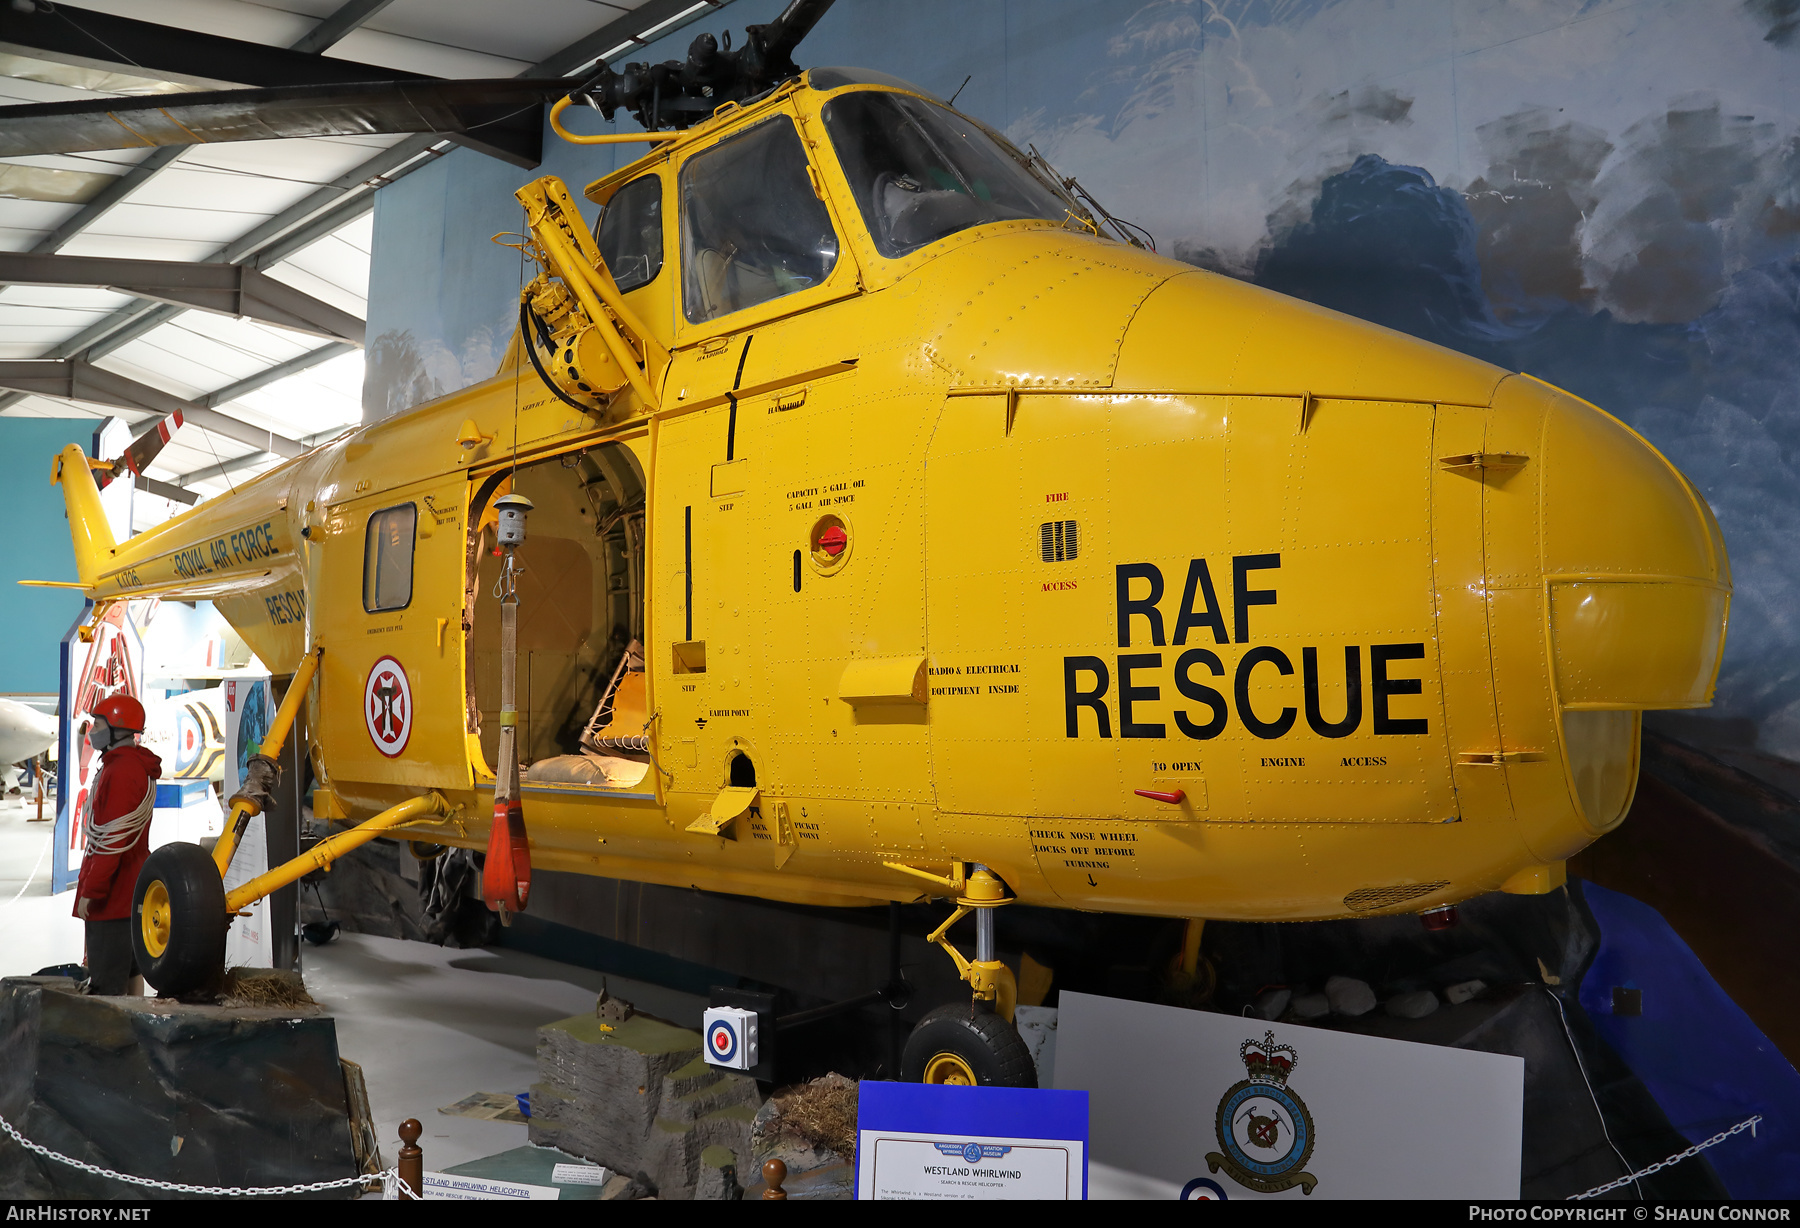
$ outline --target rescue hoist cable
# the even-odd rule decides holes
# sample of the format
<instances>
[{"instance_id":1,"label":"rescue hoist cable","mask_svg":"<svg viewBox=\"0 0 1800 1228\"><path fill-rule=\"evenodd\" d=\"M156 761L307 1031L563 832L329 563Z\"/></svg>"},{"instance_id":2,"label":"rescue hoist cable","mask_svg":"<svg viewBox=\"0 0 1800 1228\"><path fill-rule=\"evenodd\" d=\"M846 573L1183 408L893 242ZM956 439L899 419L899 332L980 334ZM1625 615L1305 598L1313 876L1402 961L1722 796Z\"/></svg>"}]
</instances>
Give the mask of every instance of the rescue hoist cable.
<instances>
[{"instance_id":1,"label":"rescue hoist cable","mask_svg":"<svg viewBox=\"0 0 1800 1228\"><path fill-rule=\"evenodd\" d=\"M494 806L489 845L483 869L483 898L497 913L503 925L510 924L510 914L525 909L530 891L530 857L522 807L517 736L517 576L523 569L517 564L516 549L524 542L526 513L533 507L530 499L512 492L495 501L498 518L496 537L505 557L495 591L501 609L501 705Z\"/></svg>"}]
</instances>

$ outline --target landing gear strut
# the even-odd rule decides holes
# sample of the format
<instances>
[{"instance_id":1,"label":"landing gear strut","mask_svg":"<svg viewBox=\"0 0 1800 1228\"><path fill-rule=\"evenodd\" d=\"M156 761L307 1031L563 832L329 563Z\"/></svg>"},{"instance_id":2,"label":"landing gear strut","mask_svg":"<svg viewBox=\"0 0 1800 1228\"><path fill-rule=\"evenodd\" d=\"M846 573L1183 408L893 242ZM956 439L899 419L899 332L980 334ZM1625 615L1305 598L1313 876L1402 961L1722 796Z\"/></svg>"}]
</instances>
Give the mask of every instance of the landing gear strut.
<instances>
[{"instance_id":1,"label":"landing gear strut","mask_svg":"<svg viewBox=\"0 0 1800 1228\"><path fill-rule=\"evenodd\" d=\"M1012 971L996 956L994 910L1012 902L1001 879L985 866L976 863L966 875L964 863L957 863L949 879L905 866L893 866L948 888L957 905L951 916L928 937L954 959L962 979L971 985L971 1000L968 1004L952 1003L930 1012L916 1025L906 1043L900 1065L902 1081L963 1085L1037 1087L1035 1065L1013 1022L1018 990ZM967 960L945 936L953 925L973 911L977 926L975 960Z\"/></svg>"}]
</instances>

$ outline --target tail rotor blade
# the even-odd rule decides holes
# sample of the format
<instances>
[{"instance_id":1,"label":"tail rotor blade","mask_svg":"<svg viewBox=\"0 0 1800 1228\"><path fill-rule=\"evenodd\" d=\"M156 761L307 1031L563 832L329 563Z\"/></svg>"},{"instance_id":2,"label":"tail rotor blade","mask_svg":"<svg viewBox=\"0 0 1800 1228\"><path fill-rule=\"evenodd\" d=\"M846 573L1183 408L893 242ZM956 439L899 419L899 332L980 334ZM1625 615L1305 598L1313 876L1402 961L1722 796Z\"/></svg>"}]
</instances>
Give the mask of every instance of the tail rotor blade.
<instances>
[{"instance_id":1,"label":"tail rotor blade","mask_svg":"<svg viewBox=\"0 0 1800 1228\"><path fill-rule=\"evenodd\" d=\"M111 472L102 471L97 475L98 485L103 488L114 478L126 471L137 476L147 469L183 422L182 412L178 409L132 441L122 456L114 463Z\"/></svg>"}]
</instances>

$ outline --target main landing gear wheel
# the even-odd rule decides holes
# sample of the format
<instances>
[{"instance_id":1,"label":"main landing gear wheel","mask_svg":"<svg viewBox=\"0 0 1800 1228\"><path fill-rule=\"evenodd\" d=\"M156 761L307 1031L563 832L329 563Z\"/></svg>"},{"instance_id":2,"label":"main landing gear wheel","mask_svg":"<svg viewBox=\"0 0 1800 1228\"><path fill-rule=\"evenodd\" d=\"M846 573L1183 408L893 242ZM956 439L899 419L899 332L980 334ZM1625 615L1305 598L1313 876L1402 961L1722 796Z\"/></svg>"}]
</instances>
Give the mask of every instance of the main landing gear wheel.
<instances>
[{"instance_id":1,"label":"main landing gear wheel","mask_svg":"<svg viewBox=\"0 0 1800 1228\"><path fill-rule=\"evenodd\" d=\"M207 988L223 975L227 919L224 887L216 864L205 850L191 843L170 843L152 852L142 867L135 887L131 932L137 967L147 982L164 995L177 996Z\"/></svg>"},{"instance_id":2,"label":"main landing gear wheel","mask_svg":"<svg viewBox=\"0 0 1800 1228\"><path fill-rule=\"evenodd\" d=\"M1037 1088L1035 1062L1015 1027L983 1004L961 1002L939 1007L919 1021L905 1044L901 1065L901 1079L907 1082Z\"/></svg>"}]
</instances>

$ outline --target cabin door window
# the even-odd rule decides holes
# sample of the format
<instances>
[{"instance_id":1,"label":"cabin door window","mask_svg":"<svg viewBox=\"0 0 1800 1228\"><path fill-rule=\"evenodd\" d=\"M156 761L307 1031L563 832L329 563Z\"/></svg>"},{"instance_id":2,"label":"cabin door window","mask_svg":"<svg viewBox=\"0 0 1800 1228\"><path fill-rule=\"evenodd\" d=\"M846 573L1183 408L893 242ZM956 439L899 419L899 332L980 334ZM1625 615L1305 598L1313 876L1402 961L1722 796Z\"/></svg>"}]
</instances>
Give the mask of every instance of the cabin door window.
<instances>
[{"instance_id":1,"label":"cabin door window","mask_svg":"<svg viewBox=\"0 0 1800 1228\"><path fill-rule=\"evenodd\" d=\"M411 603L417 511L416 505L410 503L376 512L370 517L366 532L363 589L364 608L369 613L403 609Z\"/></svg>"}]
</instances>

